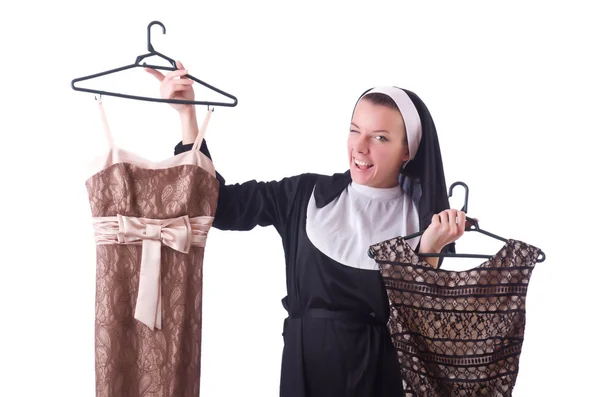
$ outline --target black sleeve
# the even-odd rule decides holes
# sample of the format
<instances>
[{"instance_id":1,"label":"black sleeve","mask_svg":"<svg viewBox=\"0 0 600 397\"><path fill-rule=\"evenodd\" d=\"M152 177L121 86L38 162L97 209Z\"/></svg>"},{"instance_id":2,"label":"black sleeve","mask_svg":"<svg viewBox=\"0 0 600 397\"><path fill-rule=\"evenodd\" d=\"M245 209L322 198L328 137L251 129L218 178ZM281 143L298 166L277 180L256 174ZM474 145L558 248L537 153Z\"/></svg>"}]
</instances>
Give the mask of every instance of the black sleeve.
<instances>
[{"instance_id":1,"label":"black sleeve","mask_svg":"<svg viewBox=\"0 0 600 397\"><path fill-rule=\"evenodd\" d=\"M239 184L226 184L225 179L216 171L216 176L220 184L218 202L213 226L218 229L244 231L250 230L257 226L268 226L272 225L282 234L299 188L301 176L287 177L279 181L259 182L252 180ZM175 148L175 155L192 149L193 144L184 145L180 142ZM204 139L199 150L212 160Z\"/></svg>"}]
</instances>

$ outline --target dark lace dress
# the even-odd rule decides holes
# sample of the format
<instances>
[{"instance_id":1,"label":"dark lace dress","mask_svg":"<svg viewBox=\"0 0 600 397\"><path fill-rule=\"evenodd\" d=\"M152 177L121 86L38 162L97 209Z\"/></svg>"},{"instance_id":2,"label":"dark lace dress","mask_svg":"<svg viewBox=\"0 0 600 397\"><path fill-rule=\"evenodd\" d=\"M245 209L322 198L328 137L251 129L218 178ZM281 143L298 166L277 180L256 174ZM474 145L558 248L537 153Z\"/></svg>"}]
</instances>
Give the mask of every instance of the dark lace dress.
<instances>
[{"instance_id":1,"label":"dark lace dress","mask_svg":"<svg viewBox=\"0 0 600 397\"><path fill-rule=\"evenodd\" d=\"M510 397L517 378L519 360L525 332L525 301L530 278L540 252L539 248L511 239L489 260L468 271L453 271L434 268L420 258L402 238L394 238L374 245L370 248L380 267L389 300L391 311L388 326L402 370L407 397L436 397L475 396Z\"/></svg>"}]
</instances>

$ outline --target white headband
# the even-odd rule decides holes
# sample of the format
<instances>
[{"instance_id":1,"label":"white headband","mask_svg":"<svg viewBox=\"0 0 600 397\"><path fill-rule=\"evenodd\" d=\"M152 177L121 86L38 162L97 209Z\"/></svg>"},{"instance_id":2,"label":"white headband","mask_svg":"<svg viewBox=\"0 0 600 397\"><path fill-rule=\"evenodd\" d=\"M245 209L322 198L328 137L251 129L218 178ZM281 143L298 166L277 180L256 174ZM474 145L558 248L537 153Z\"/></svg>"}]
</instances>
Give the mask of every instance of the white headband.
<instances>
[{"instance_id":1,"label":"white headband","mask_svg":"<svg viewBox=\"0 0 600 397\"><path fill-rule=\"evenodd\" d=\"M409 161L414 159L420 143L422 135L422 127L420 118L416 108L407 93L403 90L399 88L391 86L379 86L370 90L363 95L363 97L371 93L380 93L389 96L396 104L402 115L404 122L408 145L409 153ZM409 162L407 161L404 166Z\"/></svg>"}]
</instances>

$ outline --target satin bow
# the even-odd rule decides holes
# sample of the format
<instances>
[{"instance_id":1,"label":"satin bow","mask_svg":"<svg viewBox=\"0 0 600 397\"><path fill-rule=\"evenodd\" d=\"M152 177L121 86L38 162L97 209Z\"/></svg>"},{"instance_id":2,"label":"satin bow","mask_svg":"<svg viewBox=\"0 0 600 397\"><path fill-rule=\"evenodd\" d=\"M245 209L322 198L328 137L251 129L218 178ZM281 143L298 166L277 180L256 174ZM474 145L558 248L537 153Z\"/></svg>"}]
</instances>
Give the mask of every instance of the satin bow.
<instances>
[{"instance_id":1,"label":"satin bow","mask_svg":"<svg viewBox=\"0 0 600 397\"><path fill-rule=\"evenodd\" d=\"M149 219L117 215L119 228L117 233L118 243L133 243L142 240L142 253L138 292L134 317L152 329L162 329L161 306L162 299L161 290L161 245L163 244L183 253L188 253L192 243L192 231L188 215L170 219Z\"/></svg>"}]
</instances>

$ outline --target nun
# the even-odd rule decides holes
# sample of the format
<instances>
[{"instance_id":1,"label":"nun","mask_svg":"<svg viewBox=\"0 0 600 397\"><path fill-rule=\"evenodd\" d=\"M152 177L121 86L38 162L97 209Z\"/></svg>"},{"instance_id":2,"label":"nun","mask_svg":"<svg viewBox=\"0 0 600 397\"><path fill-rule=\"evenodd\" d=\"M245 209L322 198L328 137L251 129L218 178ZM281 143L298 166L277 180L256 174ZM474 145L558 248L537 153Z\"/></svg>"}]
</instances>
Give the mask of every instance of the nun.
<instances>
[{"instance_id":1,"label":"nun","mask_svg":"<svg viewBox=\"0 0 600 397\"><path fill-rule=\"evenodd\" d=\"M378 264L366 254L370 245L395 237L426 230L421 236L408 242L417 253L454 252L454 242L464 233L465 213L449 208L441 153L435 126L427 107L414 92L393 86L381 86L367 90L359 96L350 119L347 143L347 170L333 175L306 173L272 181L251 180L243 183L228 184L223 176L216 172L220 183L218 202L213 227L221 230L248 231L258 226L273 226L281 236L285 255L287 295L281 300L288 315L283 324L284 345L281 364L280 397L374 397L403 396L402 372L386 325L390 309ZM180 82L186 72L179 62L179 70L166 74L150 69L146 69L161 81L161 95L166 98L193 99L192 83ZM175 155L190 150L198 131L194 105L171 104L179 111L184 137L175 147ZM218 167L219 160L212 159L205 140L200 149ZM439 266L439 257L423 257L433 266Z\"/></svg>"}]
</instances>

